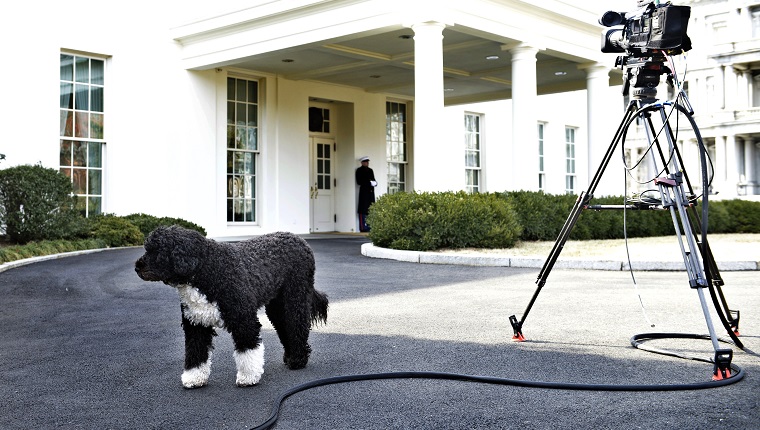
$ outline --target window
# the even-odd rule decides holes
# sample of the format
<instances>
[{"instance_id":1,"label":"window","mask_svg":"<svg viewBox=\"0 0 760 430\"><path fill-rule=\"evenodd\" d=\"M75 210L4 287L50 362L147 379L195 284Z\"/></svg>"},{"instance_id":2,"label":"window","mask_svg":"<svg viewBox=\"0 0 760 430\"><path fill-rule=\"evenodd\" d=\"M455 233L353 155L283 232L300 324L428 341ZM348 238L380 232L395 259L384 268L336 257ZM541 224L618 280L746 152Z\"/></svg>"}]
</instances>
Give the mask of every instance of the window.
<instances>
[{"instance_id":1,"label":"window","mask_svg":"<svg viewBox=\"0 0 760 430\"><path fill-rule=\"evenodd\" d=\"M309 131L312 132L326 133L330 133L330 110L325 108L315 107L309 107Z\"/></svg>"},{"instance_id":2,"label":"window","mask_svg":"<svg viewBox=\"0 0 760 430\"><path fill-rule=\"evenodd\" d=\"M566 165L566 182L565 189L566 193L571 194L575 193L576 182L575 147L575 135L576 129L571 127L566 127L565 130Z\"/></svg>"},{"instance_id":3,"label":"window","mask_svg":"<svg viewBox=\"0 0 760 430\"><path fill-rule=\"evenodd\" d=\"M538 188L539 190L544 191L545 189L545 182L544 155L544 133L545 123L538 123Z\"/></svg>"},{"instance_id":4,"label":"window","mask_svg":"<svg viewBox=\"0 0 760 430\"><path fill-rule=\"evenodd\" d=\"M407 103L387 101L386 104L386 154L388 169L388 195L406 190L407 147Z\"/></svg>"},{"instance_id":5,"label":"window","mask_svg":"<svg viewBox=\"0 0 760 430\"><path fill-rule=\"evenodd\" d=\"M465 190L470 193L475 193L481 191L481 128L482 116L477 114L465 114L464 120L465 162Z\"/></svg>"},{"instance_id":6,"label":"window","mask_svg":"<svg viewBox=\"0 0 760 430\"><path fill-rule=\"evenodd\" d=\"M77 209L85 216L101 214L103 207L103 169L104 131L104 60L100 59L61 53L60 58L60 135L59 170L72 180Z\"/></svg>"},{"instance_id":7,"label":"window","mask_svg":"<svg viewBox=\"0 0 760 430\"><path fill-rule=\"evenodd\" d=\"M257 172L259 148L258 141L258 81L235 78L227 78L227 221L237 223L252 223L257 221L256 215L257 185Z\"/></svg>"},{"instance_id":8,"label":"window","mask_svg":"<svg viewBox=\"0 0 760 430\"><path fill-rule=\"evenodd\" d=\"M750 8L751 21L752 29L752 38L760 38L760 8L756 6Z\"/></svg>"}]
</instances>

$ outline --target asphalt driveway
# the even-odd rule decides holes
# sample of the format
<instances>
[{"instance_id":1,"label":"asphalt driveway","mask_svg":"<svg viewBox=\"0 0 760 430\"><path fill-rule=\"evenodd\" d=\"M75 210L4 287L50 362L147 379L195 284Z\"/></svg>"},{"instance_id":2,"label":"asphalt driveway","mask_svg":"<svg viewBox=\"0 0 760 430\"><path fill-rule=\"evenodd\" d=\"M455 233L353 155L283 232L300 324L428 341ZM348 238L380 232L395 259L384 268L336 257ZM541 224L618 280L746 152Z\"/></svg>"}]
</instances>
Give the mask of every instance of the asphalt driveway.
<instances>
[{"instance_id":1,"label":"asphalt driveway","mask_svg":"<svg viewBox=\"0 0 760 430\"><path fill-rule=\"evenodd\" d=\"M628 338L642 332L707 333L697 294L688 287L685 272L636 272L637 287L628 272L554 270L524 326L528 342L512 343L508 316L521 316L535 288L536 269L421 264L366 258L360 252L363 236L308 240L317 256L317 288L328 293L331 303L328 324L314 329L310 338L314 352L306 369L289 371L281 362L282 348L263 316L267 363L262 381L257 387L238 388L234 386L235 370L230 337L225 331L218 335L209 386L190 391L181 387L183 342L177 293L163 284L143 282L134 274L133 263L143 252L139 248L120 249L41 262L0 272L0 429L247 429L268 418L274 401L286 389L310 381L331 376L404 371L427 371L503 377L519 380L611 384L678 384L710 381L711 364L648 353L631 347ZM760 429L760 356L734 348L734 363L745 369L746 377L736 384L703 390L652 392L618 392L555 390L440 380L410 379L355 382L316 388L294 395L285 402L276 429L528 429L597 428ZM760 288L756 272L727 272L724 291L730 305L741 311L741 338L749 350L760 351ZM707 358L713 355L709 341L657 340L657 346ZM651 328L644 315L639 297L656 328Z\"/></svg>"}]
</instances>

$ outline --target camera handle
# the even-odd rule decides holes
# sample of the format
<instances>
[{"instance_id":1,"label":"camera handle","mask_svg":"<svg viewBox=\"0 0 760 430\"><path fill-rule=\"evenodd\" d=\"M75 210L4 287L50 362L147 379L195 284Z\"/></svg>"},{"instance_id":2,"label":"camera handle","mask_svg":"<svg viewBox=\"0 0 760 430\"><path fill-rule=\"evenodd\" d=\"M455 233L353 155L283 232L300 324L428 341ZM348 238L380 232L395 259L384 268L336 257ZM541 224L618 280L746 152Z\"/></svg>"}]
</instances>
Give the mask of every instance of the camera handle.
<instances>
[{"instance_id":1,"label":"camera handle","mask_svg":"<svg viewBox=\"0 0 760 430\"><path fill-rule=\"evenodd\" d=\"M537 287L520 320L513 314L509 319L514 332L512 339L516 341L524 341L523 326L563 248L584 209L601 210L614 209L637 210L668 210L671 216L691 288L697 291L715 353L713 379L723 379L730 376L731 349L720 349L703 290L708 288L715 309L723 326L736 346L744 350L742 342L738 338L739 311L730 310L721 288L724 284L706 238L706 225L702 225L696 205L689 202L694 193L686 171L665 111L666 104L659 103L651 98L651 91L643 94L635 94L628 105L623 118L600 164L587 189L579 195L549 254L540 271L536 281ZM590 205L594 193L619 143L624 140L629 126L638 118L644 122L650 150L654 147L662 164L662 172L666 175L655 180L660 196L659 204L638 202L621 205ZM703 191L706 205L707 188L705 149L691 111L676 102L671 106L686 116L697 136L703 169ZM659 114L663 127L658 131L652 120L652 114ZM667 151L663 151L659 136L664 136L667 143Z\"/></svg>"}]
</instances>

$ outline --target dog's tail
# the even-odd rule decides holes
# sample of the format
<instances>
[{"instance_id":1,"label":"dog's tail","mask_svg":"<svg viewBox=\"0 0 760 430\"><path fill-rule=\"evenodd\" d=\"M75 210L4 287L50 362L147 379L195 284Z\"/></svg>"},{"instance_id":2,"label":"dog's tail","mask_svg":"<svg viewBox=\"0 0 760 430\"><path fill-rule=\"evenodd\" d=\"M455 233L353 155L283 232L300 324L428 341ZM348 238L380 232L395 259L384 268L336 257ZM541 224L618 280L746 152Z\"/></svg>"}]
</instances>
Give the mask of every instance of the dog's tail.
<instances>
[{"instance_id":1,"label":"dog's tail","mask_svg":"<svg viewBox=\"0 0 760 430\"><path fill-rule=\"evenodd\" d=\"M318 322L327 323L328 299L327 295L314 289L312 297L312 303L311 316L312 324L317 324Z\"/></svg>"}]
</instances>

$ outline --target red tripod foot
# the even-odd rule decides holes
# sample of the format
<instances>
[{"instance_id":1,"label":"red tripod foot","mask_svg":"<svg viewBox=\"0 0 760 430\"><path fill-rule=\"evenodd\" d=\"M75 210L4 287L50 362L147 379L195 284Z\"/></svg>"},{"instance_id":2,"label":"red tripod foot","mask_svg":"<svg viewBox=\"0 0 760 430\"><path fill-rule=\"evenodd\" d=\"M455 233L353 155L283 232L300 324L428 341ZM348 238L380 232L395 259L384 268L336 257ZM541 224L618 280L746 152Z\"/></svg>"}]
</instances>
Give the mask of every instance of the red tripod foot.
<instances>
[{"instance_id":1,"label":"red tripod foot","mask_svg":"<svg viewBox=\"0 0 760 430\"><path fill-rule=\"evenodd\" d=\"M727 379L731 377L731 363L733 351L729 349L718 349L715 353L714 363L715 363L714 367L712 380L717 381Z\"/></svg>"},{"instance_id":2,"label":"red tripod foot","mask_svg":"<svg viewBox=\"0 0 760 430\"><path fill-rule=\"evenodd\" d=\"M517 333L512 337L512 341L517 342L523 342L526 340L522 333Z\"/></svg>"}]
</instances>

